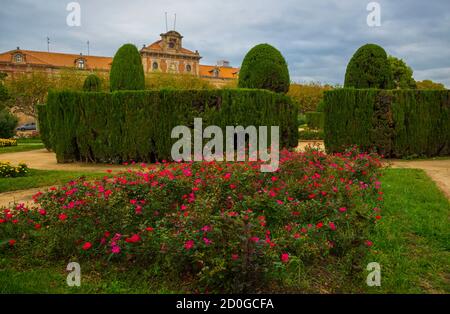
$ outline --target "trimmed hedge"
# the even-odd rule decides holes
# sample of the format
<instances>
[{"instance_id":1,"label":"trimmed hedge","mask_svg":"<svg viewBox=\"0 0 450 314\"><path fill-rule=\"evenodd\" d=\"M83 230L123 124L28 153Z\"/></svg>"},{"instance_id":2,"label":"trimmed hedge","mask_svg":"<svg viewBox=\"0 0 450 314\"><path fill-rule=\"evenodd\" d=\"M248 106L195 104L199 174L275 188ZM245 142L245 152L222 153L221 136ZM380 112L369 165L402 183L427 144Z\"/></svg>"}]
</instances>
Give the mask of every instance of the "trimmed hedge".
<instances>
[{"instance_id":1,"label":"trimmed hedge","mask_svg":"<svg viewBox=\"0 0 450 314\"><path fill-rule=\"evenodd\" d=\"M95 92L97 91L101 91L101 82L100 78L96 75L95 74L91 74L86 77L86 78L83 85L83 90L86 91L91 91Z\"/></svg>"},{"instance_id":2,"label":"trimmed hedge","mask_svg":"<svg viewBox=\"0 0 450 314\"><path fill-rule=\"evenodd\" d=\"M361 89L366 88L390 89L394 87L393 77L389 60L385 51L382 47L374 44L366 44L359 48L352 57L347 66L345 77L344 88L352 87Z\"/></svg>"},{"instance_id":3,"label":"trimmed hedge","mask_svg":"<svg viewBox=\"0 0 450 314\"><path fill-rule=\"evenodd\" d=\"M274 47L268 44L260 44L253 47L246 55L242 63L239 74L238 87L243 88L265 89L279 93L287 93L290 86L290 78L287 64L282 54Z\"/></svg>"},{"instance_id":4,"label":"trimmed hedge","mask_svg":"<svg viewBox=\"0 0 450 314\"><path fill-rule=\"evenodd\" d=\"M140 54L137 48L132 44L126 44L121 46L114 56L110 72L110 91L123 90L145 90L145 77Z\"/></svg>"},{"instance_id":5,"label":"trimmed hedge","mask_svg":"<svg viewBox=\"0 0 450 314\"><path fill-rule=\"evenodd\" d=\"M37 104L36 107L38 115L38 125L40 137L44 145L47 150L52 150L51 144L50 133L50 128L49 130L50 124L47 118L47 106L44 104Z\"/></svg>"},{"instance_id":6,"label":"trimmed hedge","mask_svg":"<svg viewBox=\"0 0 450 314\"><path fill-rule=\"evenodd\" d=\"M356 144L366 151L373 149L387 157L401 158L405 157L424 156L428 157L450 155L450 91L412 90L342 89L325 92L325 145L328 152L339 152L346 146Z\"/></svg>"},{"instance_id":7,"label":"trimmed hedge","mask_svg":"<svg viewBox=\"0 0 450 314\"><path fill-rule=\"evenodd\" d=\"M172 128L178 125L193 127L194 117L202 117L204 128L209 125L216 125L223 128L228 125L257 126L261 125L280 126L280 147L294 147L298 144L297 109L291 102L289 97L263 90L225 89L223 90L171 90L149 91L121 91L110 93L103 92L93 93L66 91L49 93L46 110L39 109L43 138L50 138L50 145L56 153L58 162L86 161L91 162L109 162L170 160L172 146L178 139L171 139Z\"/></svg>"},{"instance_id":8,"label":"trimmed hedge","mask_svg":"<svg viewBox=\"0 0 450 314\"><path fill-rule=\"evenodd\" d=\"M307 123L309 128L314 129L323 129L324 125L324 116L323 112L306 112L306 117Z\"/></svg>"}]
</instances>

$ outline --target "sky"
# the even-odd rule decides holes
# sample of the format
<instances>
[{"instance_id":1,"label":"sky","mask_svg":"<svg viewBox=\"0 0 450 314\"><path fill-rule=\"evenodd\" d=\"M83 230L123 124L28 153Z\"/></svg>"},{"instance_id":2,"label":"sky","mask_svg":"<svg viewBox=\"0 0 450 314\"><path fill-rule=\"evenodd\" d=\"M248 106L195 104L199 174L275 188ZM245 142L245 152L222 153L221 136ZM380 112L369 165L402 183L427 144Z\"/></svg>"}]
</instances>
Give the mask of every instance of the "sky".
<instances>
[{"instance_id":1,"label":"sky","mask_svg":"<svg viewBox=\"0 0 450 314\"><path fill-rule=\"evenodd\" d=\"M183 46L191 50L198 50L202 57L201 64L216 64L217 60L229 60L233 66L239 67L247 51L259 43L269 43L281 51L287 61L292 82L317 82L333 84L343 84L346 66L353 53L363 44L374 43L383 46L388 54L401 58L413 69L415 80L431 79L450 87L450 0L378 0L380 11L380 26L369 26L367 22L369 0L195 0L77 0L80 7L80 26L68 26L66 19L71 12L67 10L68 0L2 0L0 8L0 52L12 50L18 46L22 49L33 50L47 50L47 35L50 39L50 51L57 52L87 54L87 41L90 41L90 55L112 56L123 43L133 43L139 48L160 39L159 35L166 30L165 15L167 11L169 30L174 28L174 13L177 17L175 29L183 35Z\"/></svg>"}]
</instances>

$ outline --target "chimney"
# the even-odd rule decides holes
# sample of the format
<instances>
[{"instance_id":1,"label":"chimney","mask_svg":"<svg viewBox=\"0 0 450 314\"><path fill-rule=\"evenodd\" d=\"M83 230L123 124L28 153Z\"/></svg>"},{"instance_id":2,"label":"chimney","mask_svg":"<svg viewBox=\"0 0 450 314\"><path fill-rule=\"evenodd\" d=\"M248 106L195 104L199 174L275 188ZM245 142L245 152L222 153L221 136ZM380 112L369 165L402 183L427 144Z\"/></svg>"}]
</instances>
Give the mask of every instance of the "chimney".
<instances>
[{"instance_id":1,"label":"chimney","mask_svg":"<svg viewBox=\"0 0 450 314\"><path fill-rule=\"evenodd\" d=\"M222 67L231 67L230 64L231 63L227 60L218 60L217 62L217 66Z\"/></svg>"}]
</instances>

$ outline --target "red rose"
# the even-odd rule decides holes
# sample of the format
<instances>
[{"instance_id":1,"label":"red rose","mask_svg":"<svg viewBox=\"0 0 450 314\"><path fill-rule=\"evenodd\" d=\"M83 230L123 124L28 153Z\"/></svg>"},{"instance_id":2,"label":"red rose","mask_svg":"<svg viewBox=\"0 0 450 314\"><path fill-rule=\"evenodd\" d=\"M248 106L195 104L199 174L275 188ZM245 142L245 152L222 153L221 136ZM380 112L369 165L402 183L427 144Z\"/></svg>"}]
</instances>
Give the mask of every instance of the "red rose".
<instances>
[{"instance_id":1,"label":"red rose","mask_svg":"<svg viewBox=\"0 0 450 314\"><path fill-rule=\"evenodd\" d=\"M135 243L140 241L140 239L139 235L135 234L130 237L125 239L126 242L129 243Z\"/></svg>"},{"instance_id":2,"label":"red rose","mask_svg":"<svg viewBox=\"0 0 450 314\"><path fill-rule=\"evenodd\" d=\"M289 254L287 253L282 253L281 256L281 260L283 263L287 263L289 260Z\"/></svg>"},{"instance_id":3,"label":"red rose","mask_svg":"<svg viewBox=\"0 0 450 314\"><path fill-rule=\"evenodd\" d=\"M59 220L63 221L67 219L69 217L64 213L63 213L58 216Z\"/></svg>"},{"instance_id":4,"label":"red rose","mask_svg":"<svg viewBox=\"0 0 450 314\"><path fill-rule=\"evenodd\" d=\"M93 245L89 242L86 242L82 247L82 249L86 251L87 250L91 248L92 246Z\"/></svg>"}]
</instances>

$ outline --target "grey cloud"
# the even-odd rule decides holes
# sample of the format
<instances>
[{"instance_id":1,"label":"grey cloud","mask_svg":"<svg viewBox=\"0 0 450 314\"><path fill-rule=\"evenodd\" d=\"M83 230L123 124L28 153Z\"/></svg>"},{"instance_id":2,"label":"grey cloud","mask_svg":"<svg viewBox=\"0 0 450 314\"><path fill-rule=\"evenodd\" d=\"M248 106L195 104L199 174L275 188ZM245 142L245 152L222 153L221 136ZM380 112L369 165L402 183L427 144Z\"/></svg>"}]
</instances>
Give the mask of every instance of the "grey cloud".
<instances>
[{"instance_id":1,"label":"grey cloud","mask_svg":"<svg viewBox=\"0 0 450 314\"><path fill-rule=\"evenodd\" d=\"M68 13L65 9L70 0L17 0L3 3L0 10L0 26L2 33L0 40L0 51L12 50L18 45L25 49L46 50L46 36L51 36L51 50L74 53L87 52L86 41L91 42L91 54L112 56L118 47L125 42L131 42L140 47L158 39L160 33L165 32L164 11L169 13L169 29L173 26L173 13L177 12L177 29L185 36L184 44L187 48L199 50L203 57L202 63L213 64L219 59L229 59L233 65L239 66L246 52L255 44L265 42L273 44L284 54L288 63L292 79L296 81L317 81L342 84L348 59L360 45L370 42L379 43L391 54L404 59L415 71L416 79L431 79L441 82L450 88L450 5L448 0L423 1L419 0L379 0L382 16L382 27L370 28L366 23L368 0L322 0L310 1L288 0L226 0L168 0L131 0L127 1L109 0L78 0L82 10L82 27L70 27L64 22Z\"/></svg>"}]
</instances>

